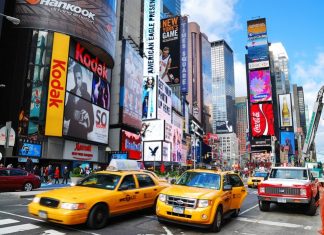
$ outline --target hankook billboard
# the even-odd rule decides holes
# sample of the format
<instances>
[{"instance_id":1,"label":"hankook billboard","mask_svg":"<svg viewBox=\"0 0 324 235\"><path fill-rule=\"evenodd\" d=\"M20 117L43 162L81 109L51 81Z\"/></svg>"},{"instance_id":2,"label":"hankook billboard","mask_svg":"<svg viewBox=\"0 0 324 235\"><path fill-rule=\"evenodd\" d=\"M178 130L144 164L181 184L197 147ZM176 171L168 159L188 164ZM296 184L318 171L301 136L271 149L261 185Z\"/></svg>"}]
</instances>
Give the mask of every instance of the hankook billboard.
<instances>
[{"instance_id":1,"label":"hankook billboard","mask_svg":"<svg viewBox=\"0 0 324 235\"><path fill-rule=\"evenodd\" d=\"M94 1L86 0L82 1L68 0L16 0L16 17L20 19L20 24L16 27L25 28L45 29L53 31L60 32L88 41L98 46L107 52L110 56L111 61L115 53L116 21L116 14L115 9L116 1L98 0Z\"/></svg>"}]
</instances>

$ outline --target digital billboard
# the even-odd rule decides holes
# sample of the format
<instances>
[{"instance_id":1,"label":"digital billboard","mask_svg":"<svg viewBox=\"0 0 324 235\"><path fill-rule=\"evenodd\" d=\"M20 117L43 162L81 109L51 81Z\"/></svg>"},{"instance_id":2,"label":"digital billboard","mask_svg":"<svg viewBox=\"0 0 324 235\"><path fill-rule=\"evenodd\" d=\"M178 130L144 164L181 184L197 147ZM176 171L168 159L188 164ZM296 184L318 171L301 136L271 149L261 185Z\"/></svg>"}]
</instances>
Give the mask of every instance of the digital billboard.
<instances>
[{"instance_id":1,"label":"digital billboard","mask_svg":"<svg viewBox=\"0 0 324 235\"><path fill-rule=\"evenodd\" d=\"M161 50L160 51L160 78L164 81L169 84L180 84L180 16L173 17L161 20L160 45Z\"/></svg>"},{"instance_id":2,"label":"digital billboard","mask_svg":"<svg viewBox=\"0 0 324 235\"><path fill-rule=\"evenodd\" d=\"M267 37L267 33L266 22L265 18L260 18L262 19L257 19L248 21L247 24L248 39L251 40L255 40L259 38L263 38Z\"/></svg>"},{"instance_id":3,"label":"digital billboard","mask_svg":"<svg viewBox=\"0 0 324 235\"><path fill-rule=\"evenodd\" d=\"M165 121L163 120L152 120L150 121L143 121L142 123L142 127L141 131L142 141L149 141L164 140L164 125Z\"/></svg>"},{"instance_id":4,"label":"digital billboard","mask_svg":"<svg viewBox=\"0 0 324 235\"><path fill-rule=\"evenodd\" d=\"M65 33L90 42L100 47L110 55L111 65L112 63L112 58L115 53L116 23L116 1L99 0L95 1L85 0L87 1L63 0L65 1L43 0L16 0L16 17L20 19L20 24L16 27L25 28L45 29L47 30Z\"/></svg>"},{"instance_id":5,"label":"digital billboard","mask_svg":"<svg viewBox=\"0 0 324 235\"><path fill-rule=\"evenodd\" d=\"M220 133L218 134L225 133L232 133L233 131L233 124L227 120L225 121L216 121L216 133Z\"/></svg>"},{"instance_id":6,"label":"digital billboard","mask_svg":"<svg viewBox=\"0 0 324 235\"><path fill-rule=\"evenodd\" d=\"M19 141L18 148L18 154L19 156L32 157L41 157L42 153L42 147L41 143L35 143L28 141L27 142L23 141Z\"/></svg>"},{"instance_id":7,"label":"digital billboard","mask_svg":"<svg viewBox=\"0 0 324 235\"><path fill-rule=\"evenodd\" d=\"M169 123L171 123L172 103L172 91L171 89L163 80L159 79L158 84L158 117L159 119L164 120Z\"/></svg>"},{"instance_id":8,"label":"digital billboard","mask_svg":"<svg viewBox=\"0 0 324 235\"><path fill-rule=\"evenodd\" d=\"M280 122L280 126L283 127L292 127L293 123L292 114L291 95L289 94L282 94L284 95L279 95L279 108Z\"/></svg>"},{"instance_id":9,"label":"digital billboard","mask_svg":"<svg viewBox=\"0 0 324 235\"><path fill-rule=\"evenodd\" d=\"M295 139L294 134L293 132L289 132L281 131L280 134L280 143L281 149L289 155L287 156L295 154Z\"/></svg>"},{"instance_id":10,"label":"digital billboard","mask_svg":"<svg viewBox=\"0 0 324 235\"><path fill-rule=\"evenodd\" d=\"M162 142L160 141L157 141L153 142L143 142L144 145L143 150L144 157L144 161L161 161L162 157Z\"/></svg>"},{"instance_id":11,"label":"digital billboard","mask_svg":"<svg viewBox=\"0 0 324 235\"><path fill-rule=\"evenodd\" d=\"M146 76L148 77L144 77L143 83L142 94L142 120L152 119L156 119L157 115L157 82L158 76Z\"/></svg>"},{"instance_id":12,"label":"digital billboard","mask_svg":"<svg viewBox=\"0 0 324 235\"><path fill-rule=\"evenodd\" d=\"M123 68L123 80L121 88L121 99L120 105L122 108L122 122L129 125L139 129L141 128L142 112L142 92L143 70L143 60L141 56L132 47L125 39L123 42L124 63L122 63Z\"/></svg>"},{"instance_id":13,"label":"digital billboard","mask_svg":"<svg viewBox=\"0 0 324 235\"><path fill-rule=\"evenodd\" d=\"M250 97L250 102L254 103L266 101L271 101L272 99L271 82L270 71L268 70L259 70L255 71L249 71L249 77Z\"/></svg>"},{"instance_id":14,"label":"digital billboard","mask_svg":"<svg viewBox=\"0 0 324 235\"><path fill-rule=\"evenodd\" d=\"M253 62L264 61L269 60L269 50L268 45L258 45L260 46L256 46L248 47L248 56L247 54L248 61L249 63Z\"/></svg>"},{"instance_id":15,"label":"digital billboard","mask_svg":"<svg viewBox=\"0 0 324 235\"><path fill-rule=\"evenodd\" d=\"M251 109L251 125L252 135L253 137L268 136L272 136L275 134L274 131L274 121L273 108L272 104L268 103L265 103L261 104L252 104Z\"/></svg>"},{"instance_id":16,"label":"digital billboard","mask_svg":"<svg viewBox=\"0 0 324 235\"><path fill-rule=\"evenodd\" d=\"M188 93L188 18L187 16L183 16L182 18L181 16L180 33L181 33L180 40L180 74L181 92L184 93Z\"/></svg>"},{"instance_id":17,"label":"digital billboard","mask_svg":"<svg viewBox=\"0 0 324 235\"><path fill-rule=\"evenodd\" d=\"M125 151L128 152L128 157L129 159L138 160L142 160L142 151L141 146L142 148L141 141L141 136L133 133L123 130L121 132L121 151Z\"/></svg>"}]
</instances>

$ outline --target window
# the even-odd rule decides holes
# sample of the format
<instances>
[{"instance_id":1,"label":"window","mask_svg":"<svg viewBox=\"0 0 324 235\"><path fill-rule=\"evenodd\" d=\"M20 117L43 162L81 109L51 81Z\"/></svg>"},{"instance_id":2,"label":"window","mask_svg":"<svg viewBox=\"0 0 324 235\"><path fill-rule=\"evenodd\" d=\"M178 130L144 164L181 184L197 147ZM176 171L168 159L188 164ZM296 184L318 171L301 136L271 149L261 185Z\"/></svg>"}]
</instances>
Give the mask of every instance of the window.
<instances>
[{"instance_id":1,"label":"window","mask_svg":"<svg viewBox=\"0 0 324 235\"><path fill-rule=\"evenodd\" d=\"M14 170L10 170L10 175L13 176L26 176L27 174L27 172L21 170L15 169Z\"/></svg>"},{"instance_id":2,"label":"window","mask_svg":"<svg viewBox=\"0 0 324 235\"><path fill-rule=\"evenodd\" d=\"M151 177L149 175L141 174L137 174L136 176L139 183L139 187L146 187L155 186L155 184Z\"/></svg>"},{"instance_id":3,"label":"window","mask_svg":"<svg viewBox=\"0 0 324 235\"><path fill-rule=\"evenodd\" d=\"M120 188L125 187L128 189L134 189L136 188L135 181L133 175L126 175L123 179L122 184L121 182Z\"/></svg>"},{"instance_id":4,"label":"window","mask_svg":"<svg viewBox=\"0 0 324 235\"><path fill-rule=\"evenodd\" d=\"M9 176L9 174L8 170L0 170L0 176Z\"/></svg>"},{"instance_id":5,"label":"window","mask_svg":"<svg viewBox=\"0 0 324 235\"><path fill-rule=\"evenodd\" d=\"M240 187L244 185L242 181L239 176L235 175L236 174L231 174L230 176L229 174L230 185L231 183L232 187Z\"/></svg>"}]
</instances>

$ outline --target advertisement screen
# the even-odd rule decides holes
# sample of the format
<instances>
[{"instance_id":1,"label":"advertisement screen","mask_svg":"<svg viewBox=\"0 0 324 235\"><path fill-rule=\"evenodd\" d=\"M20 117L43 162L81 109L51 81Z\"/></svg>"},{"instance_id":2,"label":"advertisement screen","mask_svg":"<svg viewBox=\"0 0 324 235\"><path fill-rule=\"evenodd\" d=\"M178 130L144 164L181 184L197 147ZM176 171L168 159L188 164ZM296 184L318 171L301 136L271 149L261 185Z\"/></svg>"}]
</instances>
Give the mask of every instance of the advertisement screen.
<instances>
[{"instance_id":1,"label":"advertisement screen","mask_svg":"<svg viewBox=\"0 0 324 235\"><path fill-rule=\"evenodd\" d=\"M143 142L144 144L144 148L143 146L144 152L144 161L161 161L162 157L162 142L160 141L156 141L158 142Z\"/></svg>"},{"instance_id":2,"label":"advertisement screen","mask_svg":"<svg viewBox=\"0 0 324 235\"><path fill-rule=\"evenodd\" d=\"M87 0L83 1L68 0L60 1L49 1L16 0L16 17L20 19L20 24L16 27L27 28L46 29L52 31L60 32L80 38L92 43L100 47L108 53L111 57L111 63L115 52L116 24L115 1L100 0L94 1Z\"/></svg>"},{"instance_id":3,"label":"advertisement screen","mask_svg":"<svg viewBox=\"0 0 324 235\"><path fill-rule=\"evenodd\" d=\"M280 132L280 141L281 149L289 155L291 155L295 154L295 142L294 133L292 132L282 132L284 131Z\"/></svg>"},{"instance_id":4,"label":"advertisement screen","mask_svg":"<svg viewBox=\"0 0 324 235\"><path fill-rule=\"evenodd\" d=\"M159 79L158 84L159 84L158 91L158 118L162 120L164 120L169 123L171 123L172 102L172 91L171 89L163 80Z\"/></svg>"},{"instance_id":5,"label":"advertisement screen","mask_svg":"<svg viewBox=\"0 0 324 235\"><path fill-rule=\"evenodd\" d=\"M110 108L110 90L109 85L107 81L94 74L92 81L92 89L91 102L105 109L109 110Z\"/></svg>"},{"instance_id":6,"label":"advertisement screen","mask_svg":"<svg viewBox=\"0 0 324 235\"><path fill-rule=\"evenodd\" d=\"M37 144L31 143L22 142L21 145L20 147L19 145L19 150L18 154L19 156L34 157L41 157L42 151L42 146L41 144Z\"/></svg>"},{"instance_id":7,"label":"advertisement screen","mask_svg":"<svg viewBox=\"0 0 324 235\"><path fill-rule=\"evenodd\" d=\"M268 136L272 136L275 134L274 131L274 121L273 108L272 104L252 104L251 109L251 125L252 135L253 137Z\"/></svg>"},{"instance_id":8,"label":"advertisement screen","mask_svg":"<svg viewBox=\"0 0 324 235\"><path fill-rule=\"evenodd\" d=\"M123 85L121 88L121 94L123 94L123 98L121 99L120 106L122 106L122 117L123 123L130 125L139 129L141 128L142 112L142 92L143 70L143 60L141 56L132 47L125 39L124 41L124 66Z\"/></svg>"},{"instance_id":9,"label":"advertisement screen","mask_svg":"<svg viewBox=\"0 0 324 235\"><path fill-rule=\"evenodd\" d=\"M174 17L161 20L161 30L160 37L161 35L160 42L161 46L160 55L160 78L164 81L169 84L179 84L180 82L180 23L180 19L179 15Z\"/></svg>"},{"instance_id":10,"label":"advertisement screen","mask_svg":"<svg viewBox=\"0 0 324 235\"><path fill-rule=\"evenodd\" d=\"M114 153L112 154L111 155L111 159L127 159L127 153Z\"/></svg>"},{"instance_id":11,"label":"advertisement screen","mask_svg":"<svg viewBox=\"0 0 324 235\"><path fill-rule=\"evenodd\" d=\"M249 76L250 96L250 102L254 103L266 101L271 101L272 97L271 84L270 71L268 70L259 70L255 71L249 71Z\"/></svg>"},{"instance_id":12,"label":"advertisement screen","mask_svg":"<svg viewBox=\"0 0 324 235\"><path fill-rule=\"evenodd\" d=\"M142 127L141 131L142 141L147 141L164 140L164 120L153 120L151 121L143 121L142 123Z\"/></svg>"},{"instance_id":13,"label":"advertisement screen","mask_svg":"<svg viewBox=\"0 0 324 235\"><path fill-rule=\"evenodd\" d=\"M260 46L256 46L248 47L248 61L249 63L253 62L264 61L269 60L269 52L268 45L258 45Z\"/></svg>"},{"instance_id":14,"label":"advertisement screen","mask_svg":"<svg viewBox=\"0 0 324 235\"><path fill-rule=\"evenodd\" d=\"M292 115L292 111L291 98L290 94L286 94L282 95L279 95L279 106L280 122L280 126L283 127L291 127L293 124Z\"/></svg>"},{"instance_id":15,"label":"advertisement screen","mask_svg":"<svg viewBox=\"0 0 324 235\"><path fill-rule=\"evenodd\" d=\"M233 124L227 120L225 121L216 121L216 133L229 133L233 132Z\"/></svg>"},{"instance_id":16,"label":"advertisement screen","mask_svg":"<svg viewBox=\"0 0 324 235\"><path fill-rule=\"evenodd\" d=\"M247 24L248 39L250 40L254 40L258 38L260 38L267 37L267 33L266 22L265 18L260 18L262 19L257 19L248 21Z\"/></svg>"},{"instance_id":17,"label":"advertisement screen","mask_svg":"<svg viewBox=\"0 0 324 235\"><path fill-rule=\"evenodd\" d=\"M124 130L122 130L121 135L121 150L123 151L127 151L128 153L128 158L131 159L136 160L140 160L142 159L141 146L141 136Z\"/></svg>"}]
</instances>

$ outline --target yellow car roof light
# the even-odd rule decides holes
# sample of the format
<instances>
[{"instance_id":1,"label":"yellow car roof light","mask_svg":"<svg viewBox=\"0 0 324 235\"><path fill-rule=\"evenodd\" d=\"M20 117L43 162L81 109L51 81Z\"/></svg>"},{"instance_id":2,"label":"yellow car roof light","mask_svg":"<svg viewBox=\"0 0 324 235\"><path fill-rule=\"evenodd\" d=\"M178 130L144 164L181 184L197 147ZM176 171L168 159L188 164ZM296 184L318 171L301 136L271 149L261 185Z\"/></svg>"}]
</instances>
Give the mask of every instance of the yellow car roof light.
<instances>
[{"instance_id":1,"label":"yellow car roof light","mask_svg":"<svg viewBox=\"0 0 324 235\"><path fill-rule=\"evenodd\" d=\"M133 160L117 159L112 159L108 167L107 166L107 170L116 171L131 171L136 170L134 171L140 170L140 169L138 165L137 161Z\"/></svg>"}]
</instances>

